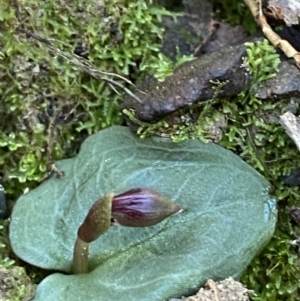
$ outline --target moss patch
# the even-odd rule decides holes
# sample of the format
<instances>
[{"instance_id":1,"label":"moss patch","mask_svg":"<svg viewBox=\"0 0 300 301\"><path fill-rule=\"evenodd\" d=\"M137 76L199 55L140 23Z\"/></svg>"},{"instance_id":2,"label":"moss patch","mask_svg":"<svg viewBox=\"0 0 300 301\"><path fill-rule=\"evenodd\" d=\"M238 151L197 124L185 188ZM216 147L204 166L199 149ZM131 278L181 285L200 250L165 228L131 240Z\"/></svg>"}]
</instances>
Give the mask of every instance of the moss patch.
<instances>
[{"instance_id":1,"label":"moss patch","mask_svg":"<svg viewBox=\"0 0 300 301\"><path fill-rule=\"evenodd\" d=\"M159 64L165 65L169 73L171 69L170 61L159 55L160 40L162 36L162 30L157 24L163 15L173 15L163 8L152 6L146 1L112 0L83 2L85 1L44 1L37 5L35 1L27 0L13 4L6 0L0 0L2 9L0 13L1 47L0 89L1 99L0 111L2 118L0 126L0 167L8 200L16 199L25 189L35 187L47 170L47 149L53 127L55 135L51 155L55 160L75 155L81 142L89 135L109 126L122 123L122 117L118 109L123 93L118 93L107 84L81 72L79 68L67 61L55 55L45 47L17 29L22 28L33 32L49 40L53 46L70 55L75 54L87 59L101 71L120 75L135 81L149 74L154 74Z\"/></svg>"}]
</instances>

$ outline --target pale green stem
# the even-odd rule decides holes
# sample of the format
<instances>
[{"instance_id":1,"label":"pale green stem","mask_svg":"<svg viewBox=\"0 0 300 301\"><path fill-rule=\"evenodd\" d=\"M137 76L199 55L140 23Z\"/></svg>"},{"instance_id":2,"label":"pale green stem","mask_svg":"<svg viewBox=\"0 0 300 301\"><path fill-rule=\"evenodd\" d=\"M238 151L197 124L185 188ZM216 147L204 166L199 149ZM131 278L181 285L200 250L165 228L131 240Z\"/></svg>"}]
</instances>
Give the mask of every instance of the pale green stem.
<instances>
[{"instance_id":1,"label":"pale green stem","mask_svg":"<svg viewBox=\"0 0 300 301\"><path fill-rule=\"evenodd\" d=\"M72 272L75 274L87 273L88 271L88 263L89 243L85 242L78 237L77 238L75 244L73 257L73 261Z\"/></svg>"}]
</instances>

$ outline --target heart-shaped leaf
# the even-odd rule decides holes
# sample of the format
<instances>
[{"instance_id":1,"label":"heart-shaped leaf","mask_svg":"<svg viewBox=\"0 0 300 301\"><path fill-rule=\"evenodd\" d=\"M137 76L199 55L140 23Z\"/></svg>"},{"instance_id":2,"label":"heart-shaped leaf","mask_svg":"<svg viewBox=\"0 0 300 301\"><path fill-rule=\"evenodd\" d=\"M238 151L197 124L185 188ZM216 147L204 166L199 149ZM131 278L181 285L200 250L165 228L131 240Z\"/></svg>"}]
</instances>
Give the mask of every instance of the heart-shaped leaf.
<instances>
[{"instance_id":1,"label":"heart-shaped leaf","mask_svg":"<svg viewBox=\"0 0 300 301\"><path fill-rule=\"evenodd\" d=\"M71 301L78 300L114 300L125 299L131 301L161 301L173 296L178 297L192 293L208 278L223 278L240 275L253 257L266 243L272 235L276 220L275 202L268 194L269 183L251 167L234 154L216 145L192 140L177 144L167 139L157 138L141 140L124 127L111 127L90 137L83 143L80 153L73 159L64 160L57 163L58 167L66 173L62 179L53 177L26 195L20 197L13 211L10 229L11 244L16 254L29 263L45 268L70 272L74 245L78 229L93 203L100 197L112 192L118 194L137 187L145 187L154 189L180 205L184 211L154 226L143 228L128 228L120 226L111 227L104 235L90 245L90 273L79 275L54 274L48 277L39 285L35 299L39 301L56 300Z\"/></svg>"}]
</instances>

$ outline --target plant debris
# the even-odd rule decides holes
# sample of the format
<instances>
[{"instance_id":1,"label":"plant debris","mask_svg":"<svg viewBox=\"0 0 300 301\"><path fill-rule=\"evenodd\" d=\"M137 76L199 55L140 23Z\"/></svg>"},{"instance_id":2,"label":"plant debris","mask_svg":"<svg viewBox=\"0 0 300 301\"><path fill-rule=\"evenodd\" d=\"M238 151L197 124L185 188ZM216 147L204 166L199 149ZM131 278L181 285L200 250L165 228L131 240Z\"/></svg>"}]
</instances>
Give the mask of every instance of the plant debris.
<instances>
[{"instance_id":1,"label":"plant debris","mask_svg":"<svg viewBox=\"0 0 300 301\"><path fill-rule=\"evenodd\" d=\"M256 0L244 0L244 1L249 8L253 16L258 23L261 27L263 33L270 42L276 47L281 49L285 55L289 58L294 58L296 64L300 69L300 54L288 41L281 39L281 37L276 33L274 31L268 23L267 19L263 12L262 7L262 0L254 1ZM280 12L279 7L276 8L277 13Z\"/></svg>"},{"instance_id":2,"label":"plant debris","mask_svg":"<svg viewBox=\"0 0 300 301\"><path fill-rule=\"evenodd\" d=\"M1 266L0 267L0 301L14 300L27 301L32 300L33 294L34 296L35 285L33 285L30 279L26 274L24 269L20 267L14 267L10 269L7 269Z\"/></svg>"}]
</instances>

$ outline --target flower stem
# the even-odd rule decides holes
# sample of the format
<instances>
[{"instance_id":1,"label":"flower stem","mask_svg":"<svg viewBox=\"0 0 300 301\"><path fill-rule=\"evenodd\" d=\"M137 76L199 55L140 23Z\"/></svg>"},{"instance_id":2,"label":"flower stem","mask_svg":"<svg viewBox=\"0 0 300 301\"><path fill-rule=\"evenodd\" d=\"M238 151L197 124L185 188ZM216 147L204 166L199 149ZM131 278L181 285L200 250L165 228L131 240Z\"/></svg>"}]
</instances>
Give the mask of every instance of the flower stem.
<instances>
[{"instance_id":1,"label":"flower stem","mask_svg":"<svg viewBox=\"0 0 300 301\"><path fill-rule=\"evenodd\" d=\"M77 234L77 238L75 244L73 256L73 260L72 271L74 274L87 273L88 271L89 244L103 234L108 230L111 224L111 212L112 202L114 194L113 193L109 193L102 198L95 202L89 211L85 219L79 228Z\"/></svg>"},{"instance_id":2,"label":"flower stem","mask_svg":"<svg viewBox=\"0 0 300 301\"><path fill-rule=\"evenodd\" d=\"M78 237L77 238L75 244L73 258L73 262L72 271L74 274L87 273L88 271L88 259L89 247L89 243L85 242Z\"/></svg>"}]
</instances>

